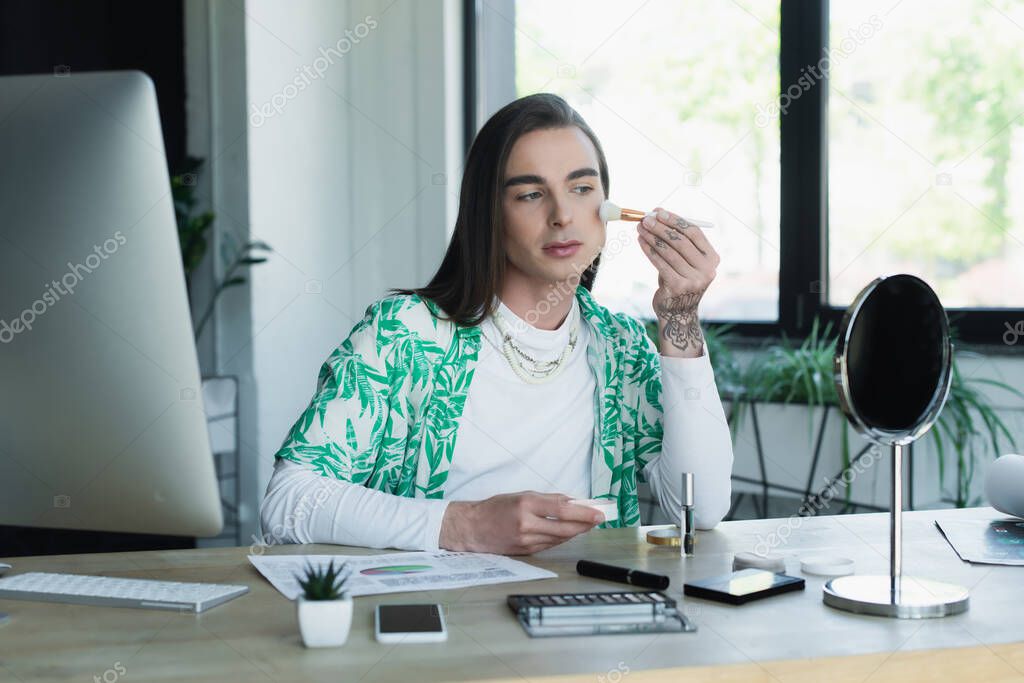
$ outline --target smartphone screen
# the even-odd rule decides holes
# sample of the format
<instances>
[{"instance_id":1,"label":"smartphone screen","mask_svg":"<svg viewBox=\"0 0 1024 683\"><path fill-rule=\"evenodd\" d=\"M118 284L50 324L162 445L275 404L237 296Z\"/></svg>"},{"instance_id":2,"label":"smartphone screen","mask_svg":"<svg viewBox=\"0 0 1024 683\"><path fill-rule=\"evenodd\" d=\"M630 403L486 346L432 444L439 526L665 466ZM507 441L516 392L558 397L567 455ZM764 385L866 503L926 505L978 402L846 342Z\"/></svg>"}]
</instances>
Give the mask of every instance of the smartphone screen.
<instances>
[{"instance_id":1,"label":"smartphone screen","mask_svg":"<svg viewBox=\"0 0 1024 683\"><path fill-rule=\"evenodd\" d=\"M432 634L445 634L446 632L440 604L383 604L377 606L377 631L380 636L403 634L425 635Z\"/></svg>"}]
</instances>

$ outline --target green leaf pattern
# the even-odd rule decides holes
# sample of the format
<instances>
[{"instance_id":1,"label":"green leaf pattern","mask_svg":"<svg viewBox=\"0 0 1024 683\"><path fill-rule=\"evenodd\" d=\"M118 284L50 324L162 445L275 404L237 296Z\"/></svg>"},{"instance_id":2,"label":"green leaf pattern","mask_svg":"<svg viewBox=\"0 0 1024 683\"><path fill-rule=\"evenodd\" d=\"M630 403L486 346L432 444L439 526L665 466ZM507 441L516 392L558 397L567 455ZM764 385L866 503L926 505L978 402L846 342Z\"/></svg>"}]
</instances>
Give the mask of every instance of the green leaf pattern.
<instances>
[{"instance_id":1,"label":"green leaf pattern","mask_svg":"<svg viewBox=\"0 0 1024 683\"><path fill-rule=\"evenodd\" d=\"M318 474L408 497L442 499L462 415L481 345L480 327L461 327L437 318L444 314L433 301L414 295L390 295L370 305L348 336L328 357L320 370L315 395L289 431L275 458L285 458L312 468ZM613 314L595 301L589 291L579 286L575 292L583 318L591 332L586 355L597 384L592 408L596 414L591 479L592 496L617 500L620 519L603 527L636 526L640 521L636 489L637 478L645 465L660 454L663 439L660 354L641 323L624 313Z\"/></svg>"}]
</instances>

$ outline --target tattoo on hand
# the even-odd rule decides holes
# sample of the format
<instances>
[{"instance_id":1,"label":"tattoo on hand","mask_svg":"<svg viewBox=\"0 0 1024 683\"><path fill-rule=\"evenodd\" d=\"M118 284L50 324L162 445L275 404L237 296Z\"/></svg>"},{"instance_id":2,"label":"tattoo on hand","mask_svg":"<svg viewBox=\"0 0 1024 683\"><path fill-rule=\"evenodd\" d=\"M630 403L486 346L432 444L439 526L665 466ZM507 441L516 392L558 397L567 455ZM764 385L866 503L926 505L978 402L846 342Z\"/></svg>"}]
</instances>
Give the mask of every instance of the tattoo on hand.
<instances>
[{"instance_id":1,"label":"tattoo on hand","mask_svg":"<svg viewBox=\"0 0 1024 683\"><path fill-rule=\"evenodd\" d=\"M677 217L675 221L675 230L681 231L685 229L694 226L690 223L681 217ZM695 244L696 248L702 255L706 255L705 251ZM678 236L676 237L682 237L678 233L674 233ZM670 231L670 233L674 231Z\"/></svg>"},{"instance_id":2,"label":"tattoo on hand","mask_svg":"<svg viewBox=\"0 0 1024 683\"><path fill-rule=\"evenodd\" d=\"M703 337L697 313L697 308L703 292L690 292L678 296L672 297L658 305L655 309L657 316L664 321L663 337L679 350L688 350L692 348L700 348L703 342Z\"/></svg>"}]
</instances>

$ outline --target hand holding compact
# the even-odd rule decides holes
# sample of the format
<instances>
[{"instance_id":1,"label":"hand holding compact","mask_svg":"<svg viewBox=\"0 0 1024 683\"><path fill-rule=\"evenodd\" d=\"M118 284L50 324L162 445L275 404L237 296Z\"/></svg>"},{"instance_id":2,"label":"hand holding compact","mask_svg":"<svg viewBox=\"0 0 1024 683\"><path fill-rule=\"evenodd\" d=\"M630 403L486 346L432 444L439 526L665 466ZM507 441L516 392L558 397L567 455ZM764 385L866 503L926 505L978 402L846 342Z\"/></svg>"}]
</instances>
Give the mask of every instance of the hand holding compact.
<instances>
[{"instance_id":1,"label":"hand holding compact","mask_svg":"<svg viewBox=\"0 0 1024 683\"><path fill-rule=\"evenodd\" d=\"M494 553L508 555L532 554L562 543L604 521L603 514L589 507L570 503L570 497L562 494L548 494L531 491L496 495L481 501L456 501L449 504L441 528L440 547L452 550Z\"/></svg>"}]
</instances>

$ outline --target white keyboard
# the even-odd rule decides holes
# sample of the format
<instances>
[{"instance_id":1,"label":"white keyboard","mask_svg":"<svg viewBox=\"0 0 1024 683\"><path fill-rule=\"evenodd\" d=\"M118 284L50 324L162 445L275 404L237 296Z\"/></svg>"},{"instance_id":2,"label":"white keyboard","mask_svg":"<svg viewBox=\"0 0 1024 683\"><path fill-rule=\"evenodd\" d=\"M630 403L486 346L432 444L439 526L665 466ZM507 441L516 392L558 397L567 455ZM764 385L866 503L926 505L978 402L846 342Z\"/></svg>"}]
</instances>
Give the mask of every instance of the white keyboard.
<instances>
[{"instance_id":1,"label":"white keyboard","mask_svg":"<svg viewBox=\"0 0 1024 683\"><path fill-rule=\"evenodd\" d=\"M181 611L200 613L248 592L248 586L201 583L193 583L56 573L29 572L0 579L0 599L17 599L104 606L169 609Z\"/></svg>"}]
</instances>

